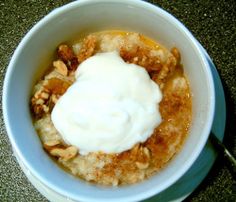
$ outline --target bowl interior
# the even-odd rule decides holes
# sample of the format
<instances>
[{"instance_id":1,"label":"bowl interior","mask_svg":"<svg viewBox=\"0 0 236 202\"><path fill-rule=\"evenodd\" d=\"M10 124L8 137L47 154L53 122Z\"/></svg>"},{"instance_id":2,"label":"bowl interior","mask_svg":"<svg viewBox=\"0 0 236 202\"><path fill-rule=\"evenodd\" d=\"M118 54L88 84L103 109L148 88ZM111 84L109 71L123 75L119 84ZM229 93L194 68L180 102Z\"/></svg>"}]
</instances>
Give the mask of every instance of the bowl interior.
<instances>
[{"instance_id":1,"label":"bowl interior","mask_svg":"<svg viewBox=\"0 0 236 202\"><path fill-rule=\"evenodd\" d=\"M99 1L84 1L74 2L61 8L57 9L43 19L28 33L19 46L14 54L9 66L4 86L4 116L7 129L9 135L13 146L23 162L34 175L50 188L55 190L73 199L88 201L109 201L111 198L113 201L132 200L139 200L150 196L163 190L176 181L189 168L200 152L206 141L211 125L213 115L214 99L212 80L208 65L190 33L175 19L161 9L140 1ZM159 42L169 49L174 46L178 47L181 53L185 73L188 77L193 95L193 123L191 127L189 136L181 152L160 173L145 181L134 185L115 188L102 187L86 183L68 174L58 167L47 155L43 150L41 144L33 127L29 109L29 100L32 88L36 80L42 76L42 72L49 66L41 64L49 64L52 57L58 44L84 34L109 29L119 29L139 32Z\"/></svg>"}]
</instances>

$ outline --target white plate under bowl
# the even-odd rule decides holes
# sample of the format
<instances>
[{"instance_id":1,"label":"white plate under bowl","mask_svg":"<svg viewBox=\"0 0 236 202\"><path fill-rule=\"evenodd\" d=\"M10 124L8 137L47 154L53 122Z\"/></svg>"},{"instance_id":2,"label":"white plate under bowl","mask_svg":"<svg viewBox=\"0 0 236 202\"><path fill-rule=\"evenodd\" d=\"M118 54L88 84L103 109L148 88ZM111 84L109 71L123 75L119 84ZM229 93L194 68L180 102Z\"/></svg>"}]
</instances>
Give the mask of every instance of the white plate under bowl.
<instances>
[{"instance_id":1,"label":"white plate under bowl","mask_svg":"<svg viewBox=\"0 0 236 202\"><path fill-rule=\"evenodd\" d=\"M181 201L191 194L197 187L207 175L214 162L216 158L217 154L209 140L200 155L196 161L184 176L177 181L177 182L167 189L159 194L152 197L144 201L146 202L158 202ZM210 65L214 80L216 100L215 111L215 115L212 127L212 132L221 140L223 140L224 134L225 125L226 117L226 110L224 93L221 81L215 66L207 53L203 47L202 49ZM14 152L17 159L22 169L29 180L39 192L52 202L74 202L74 201L64 196L63 196L47 187L34 176L32 174L19 158L16 152Z\"/></svg>"}]
</instances>

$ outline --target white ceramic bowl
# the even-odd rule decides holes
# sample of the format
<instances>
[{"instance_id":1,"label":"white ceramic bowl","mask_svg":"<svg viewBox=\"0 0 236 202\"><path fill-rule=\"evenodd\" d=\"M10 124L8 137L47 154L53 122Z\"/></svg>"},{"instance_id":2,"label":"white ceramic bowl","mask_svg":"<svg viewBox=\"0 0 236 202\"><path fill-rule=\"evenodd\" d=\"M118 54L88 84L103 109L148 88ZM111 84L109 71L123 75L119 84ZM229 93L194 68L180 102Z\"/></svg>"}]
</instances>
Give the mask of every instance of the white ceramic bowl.
<instances>
[{"instance_id":1,"label":"white ceramic bowl","mask_svg":"<svg viewBox=\"0 0 236 202\"><path fill-rule=\"evenodd\" d=\"M18 156L22 162L32 174L41 182L49 188L66 197L74 200L91 202L96 201L138 201L149 197L159 193L177 181L190 167L199 155L205 144L210 131L214 114L214 108L215 102L213 81L209 66L195 39L191 34L179 21L169 14L161 9L143 1L131 0L122 1L118 0L80 0L69 4L55 10L38 22L27 34L23 39L17 48L11 60L5 77L3 93L3 111L6 128L12 145ZM39 69L40 65L50 63L50 59L59 43L74 38L82 33L86 33L108 29L118 29L136 31L154 39L168 48L175 46L179 48L182 56L182 62L184 66L185 73L188 77L193 95L193 118L189 135L181 152L158 174L143 182L128 186L120 187L103 187L90 184L76 178L65 172L52 161L43 150L41 144L32 124L29 106L30 92L36 80L45 69Z\"/></svg>"}]
</instances>

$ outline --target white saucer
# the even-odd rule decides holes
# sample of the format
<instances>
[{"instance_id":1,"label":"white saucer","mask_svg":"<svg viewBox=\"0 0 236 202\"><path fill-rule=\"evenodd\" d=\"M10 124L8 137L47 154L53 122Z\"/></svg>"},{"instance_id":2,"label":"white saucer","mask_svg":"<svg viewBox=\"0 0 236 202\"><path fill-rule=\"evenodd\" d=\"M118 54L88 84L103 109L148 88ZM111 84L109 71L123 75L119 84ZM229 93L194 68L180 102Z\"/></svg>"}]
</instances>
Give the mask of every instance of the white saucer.
<instances>
[{"instance_id":1,"label":"white saucer","mask_svg":"<svg viewBox=\"0 0 236 202\"><path fill-rule=\"evenodd\" d=\"M216 158L217 154L214 149L210 142L208 141L204 149L201 153L197 160L185 175L173 185L169 188L157 195L145 200L145 202L157 202L178 201L182 201L193 192L206 176L213 164ZM216 102L215 115L212 128L213 133L221 140L223 139L225 126L226 114L226 110L224 93L221 81L214 64L213 63L206 51L202 48L210 65L211 69L214 79ZM20 166L31 183L36 187L39 192L52 202L74 202L74 201L52 190L43 184L35 177L31 173L23 164L16 153L14 152Z\"/></svg>"}]
</instances>

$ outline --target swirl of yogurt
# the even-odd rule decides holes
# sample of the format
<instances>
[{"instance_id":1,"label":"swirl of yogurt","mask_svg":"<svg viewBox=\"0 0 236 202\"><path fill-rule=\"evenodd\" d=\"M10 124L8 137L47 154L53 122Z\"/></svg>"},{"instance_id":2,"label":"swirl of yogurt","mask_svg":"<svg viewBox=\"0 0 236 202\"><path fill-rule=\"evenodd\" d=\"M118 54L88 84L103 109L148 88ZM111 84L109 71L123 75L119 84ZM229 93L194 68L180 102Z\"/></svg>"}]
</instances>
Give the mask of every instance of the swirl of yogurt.
<instances>
[{"instance_id":1,"label":"swirl of yogurt","mask_svg":"<svg viewBox=\"0 0 236 202\"><path fill-rule=\"evenodd\" d=\"M90 152L119 153L132 148L137 143L146 141L152 134L155 128L160 124L161 120L159 109L159 103L162 99L162 95L158 85L151 80L146 70L138 65L125 63L117 52L109 52L105 53L99 53L89 58L80 64L75 74L76 80L72 85L58 101L53 110L51 116L54 126L59 132L66 143L76 146L79 150L80 154L84 155Z\"/></svg>"}]
</instances>

